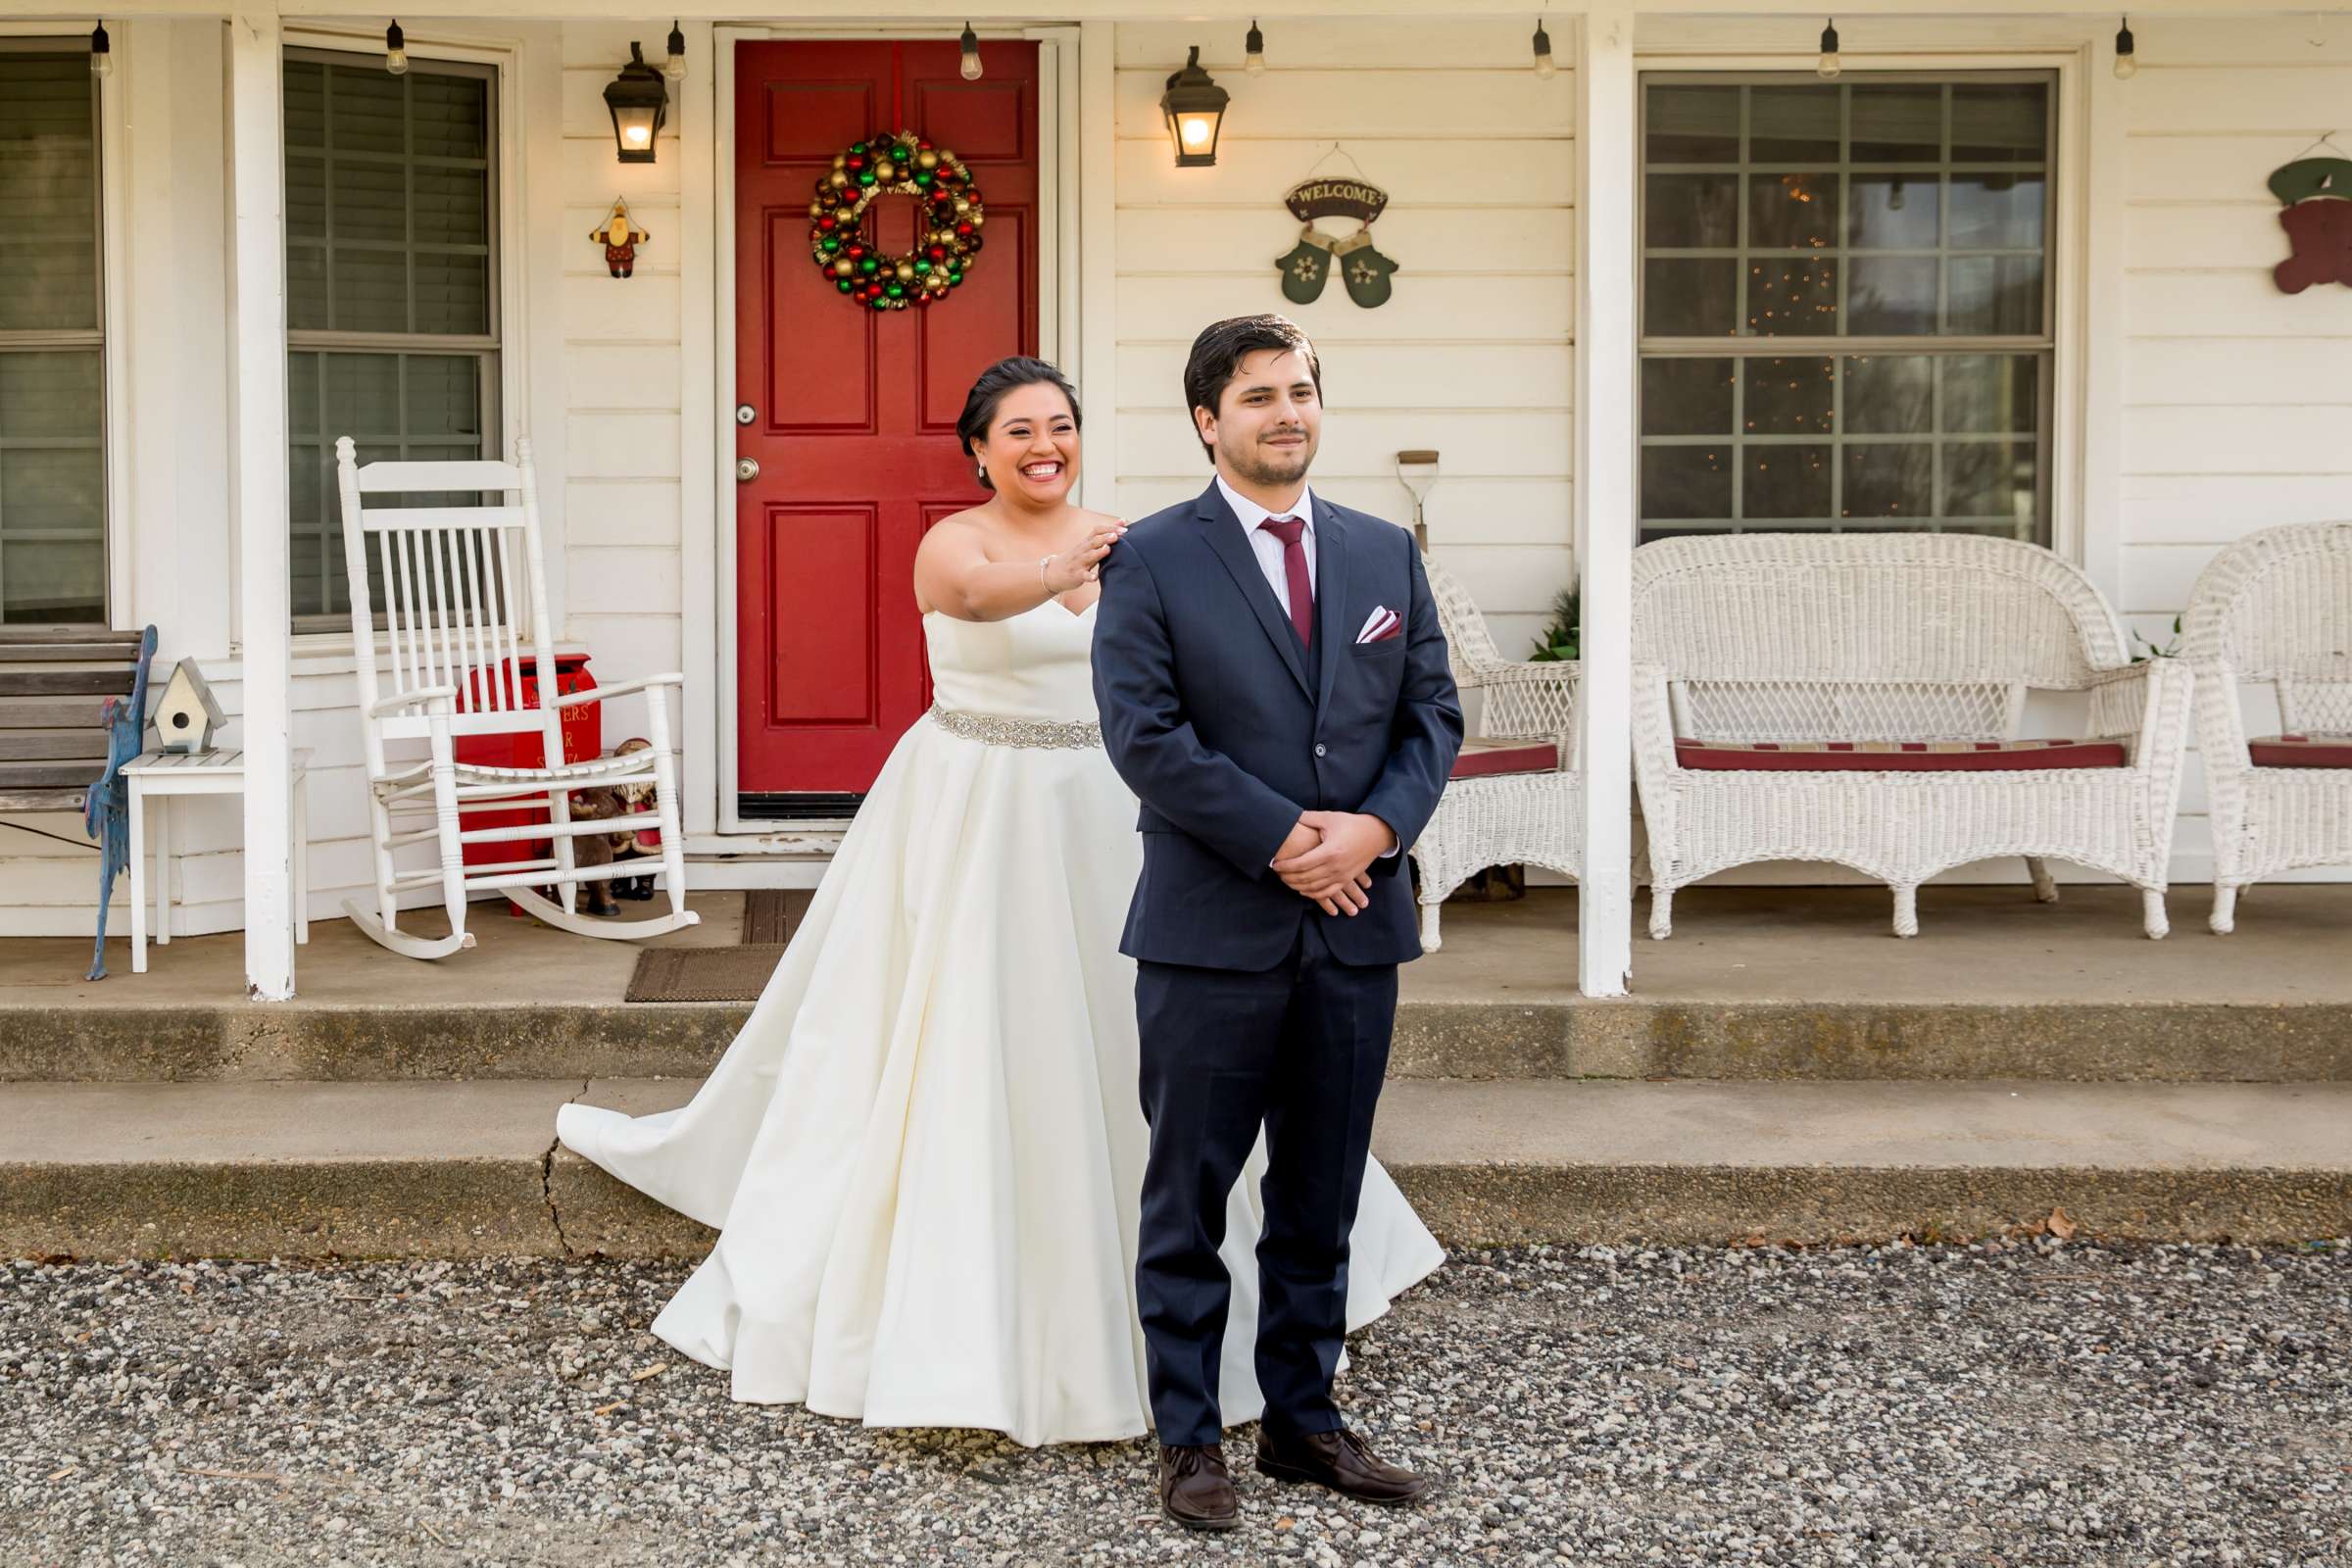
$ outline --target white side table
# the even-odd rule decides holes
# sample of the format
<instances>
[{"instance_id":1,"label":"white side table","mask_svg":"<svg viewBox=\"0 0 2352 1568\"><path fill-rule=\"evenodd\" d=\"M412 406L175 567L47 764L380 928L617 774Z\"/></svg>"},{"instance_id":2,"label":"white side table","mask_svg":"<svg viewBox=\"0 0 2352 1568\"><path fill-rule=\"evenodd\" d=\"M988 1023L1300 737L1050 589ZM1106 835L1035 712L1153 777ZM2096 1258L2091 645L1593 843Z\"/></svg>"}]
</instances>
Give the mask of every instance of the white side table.
<instances>
[{"instance_id":1,"label":"white side table","mask_svg":"<svg viewBox=\"0 0 2352 1568\"><path fill-rule=\"evenodd\" d=\"M134 974L147 971L146 803L153 798L157 807L153 848L155 942L161 947L171 941L170 866L172 796L242 794L247 756L242 750L218 750L207 753L148 751L119 770L128 782L128 810L132 964ZM297 944L307 944L307 765L312 751L295 749L291 755L292 839L292 901Z\"/></svg>"}]
</instances>

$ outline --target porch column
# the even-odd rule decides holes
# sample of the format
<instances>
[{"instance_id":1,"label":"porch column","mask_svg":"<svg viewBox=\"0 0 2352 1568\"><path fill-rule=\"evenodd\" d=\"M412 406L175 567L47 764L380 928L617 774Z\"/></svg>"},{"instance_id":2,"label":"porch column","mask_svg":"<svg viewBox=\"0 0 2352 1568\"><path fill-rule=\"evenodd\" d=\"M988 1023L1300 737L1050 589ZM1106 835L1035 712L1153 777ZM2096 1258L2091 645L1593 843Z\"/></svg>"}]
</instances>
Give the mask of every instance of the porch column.
<instances>
[{"instance_id":1,"label":"porch column","mask_svg":"<svg viewBox=\"0 0 2352 1568\"><path fill-rule=\"evenodd\" d=\"M1636 393L1638 387L1636 260L1636 84L1633 7L1621 3L1598 6L1581 16L1577 70L1578 230L1575 418L1576 555L1582 592L1580 747L1584 807L1578 961L1580 991L1591 997L1623 996L1629 989L1632 924L1631 833L1631 556L1636 534Z\"/></svg>"},{"instance_id":2,"label":"porch column","mask_svg":"<svg viewBox=\"0 0 2352 1568\"><path fill-rule=\"evenodd\" d=\"M274 14L230 17L228 24L228 94L233 267L231 357L232 490L239 552L237 619L243 671L241 723L246 761L243 831L244 906L248 993L251 1000L289 1000L293 995L289 657L289 565L280 37Z\"/></svg>"}]
</instances>

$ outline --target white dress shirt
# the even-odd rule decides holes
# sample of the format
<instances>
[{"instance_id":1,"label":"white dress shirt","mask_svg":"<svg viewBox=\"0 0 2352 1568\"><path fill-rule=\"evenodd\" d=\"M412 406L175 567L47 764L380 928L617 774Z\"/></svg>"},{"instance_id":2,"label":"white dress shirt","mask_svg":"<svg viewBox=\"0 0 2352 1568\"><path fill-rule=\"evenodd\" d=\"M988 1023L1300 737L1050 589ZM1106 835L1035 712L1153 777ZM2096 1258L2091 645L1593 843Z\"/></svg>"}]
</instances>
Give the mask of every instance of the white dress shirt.
<instances>
[{"instance_id":1,"label":"white dress shirt","mask_svg":"<svg viewBox=\"0 0 2352 1568\"><path fill-rule=\"evenodd\" d=\"M1289 581L1285 561L1286 545L1276 536L1259 525L1271 517L1296 517L1306 523L1300 537L1311 593L1315 585L1317 553L1311 488L1303 486L1294 507L1286 513L1274 513L1239 493L1218 473L1214 479L1218 489L1239 519L1263 573L1286 616L1290 613ZM1394 845L1378 858L1394 858L1399 850ZM1330 657L1338 651L1326 649L1323 656Z\"/></svg>"},{"instance_id":2,"label":"white dress shirt","mask_svg":"<svg viewBox=\"0 0 2352 1568\"><path fill-rule=\"evenodd\" d=\"M1274 513L1237 492L1219 473L1214 481L1240 522L1265 577L1287 616L1291 611L1284 542L1259 526L1269 518L1294 516L1306 523L1301 536L1310 590L1316 581L1316 545L1311 489L1302 485L1298 501L1288 513Z\"/></svg>"}]
</instances>

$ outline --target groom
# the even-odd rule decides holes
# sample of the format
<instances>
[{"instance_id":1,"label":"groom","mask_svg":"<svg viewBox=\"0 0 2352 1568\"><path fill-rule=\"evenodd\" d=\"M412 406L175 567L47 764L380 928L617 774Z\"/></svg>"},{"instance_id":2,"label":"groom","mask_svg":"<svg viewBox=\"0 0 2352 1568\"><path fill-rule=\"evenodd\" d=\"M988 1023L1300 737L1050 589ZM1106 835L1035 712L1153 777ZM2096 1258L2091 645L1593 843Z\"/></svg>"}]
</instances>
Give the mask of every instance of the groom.
<instances>
[{"instance_id":1,"label":"groom","mask_svg":"<svg viewBox=\"0 0 2352 1568\"><path fill-rule=\"evenodd\" d=\"M1195 1529L1231 1529L1240 1515L1222 1456L1217 1376L1231 1290L1219 1255L1229 1197L1262 1125L1267 1143L1255 1370L1266 1400L1256 1467L1375 1503L1411 1503L1428 1491L1426 1479L1380 1460L1342 1424L1330 1392L1347 1326L1348 1247L1390 1046L1399 963L1420 954L1403 855L1433 812L1462 739L1462 717L1429 586L1409 532L1313 496L1306 483L1323 421L1317 355L1300 328L1279 316L1221 320L1196 338L1184 375L1185 396L1216 479L1199 498L1137 522L1105 562L1092 659L1107 757L1142 803L1143 866L1121 947L1136 961L1143 1105L1152 1132L1136 1269L1166 1515Z\"/></svg>"}]
</instances>

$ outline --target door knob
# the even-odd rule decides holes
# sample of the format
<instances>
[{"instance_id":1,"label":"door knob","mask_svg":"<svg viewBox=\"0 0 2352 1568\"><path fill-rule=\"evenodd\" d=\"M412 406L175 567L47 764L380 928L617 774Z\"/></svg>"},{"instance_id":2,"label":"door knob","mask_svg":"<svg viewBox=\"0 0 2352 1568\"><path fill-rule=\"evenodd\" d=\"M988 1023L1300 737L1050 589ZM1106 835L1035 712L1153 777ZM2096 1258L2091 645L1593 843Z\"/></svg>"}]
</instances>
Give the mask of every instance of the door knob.
<instances>
[{"instance_id":1,"label":"door knob","mask_svg":"<svg viewBox=\"0 0 2352 1568\"><path fill-rule=\"evenodd\" d=\"M756 460L748 458L738 459L736 466L736 476L740 482L749 482L757 478L760 472L760 465Z\"/></svg>"}]
</instances>

